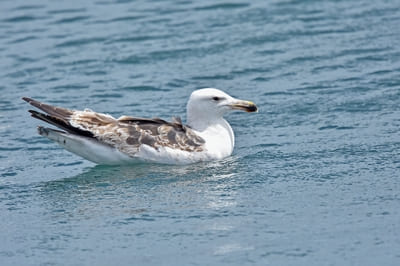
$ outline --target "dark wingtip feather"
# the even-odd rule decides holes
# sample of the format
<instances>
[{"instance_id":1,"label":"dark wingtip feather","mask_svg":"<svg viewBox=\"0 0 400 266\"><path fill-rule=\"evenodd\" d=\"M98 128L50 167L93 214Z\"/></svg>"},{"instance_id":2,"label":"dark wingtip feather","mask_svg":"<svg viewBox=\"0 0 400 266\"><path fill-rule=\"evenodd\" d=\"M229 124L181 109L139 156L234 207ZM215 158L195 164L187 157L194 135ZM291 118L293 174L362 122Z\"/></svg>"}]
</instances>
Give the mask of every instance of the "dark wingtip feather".
<instances>
[{"instance_id":1,"label":"dark wingtip feather","mask_svg":"<svg viewBox=\"0 0 400 266\"><path fill-rule=\"evenodd\" d=\"M31 105L45 112L50 115L66 121L69 119L73 112L73 111L66 108L59 107L50 105L33 99L28 97L22 97L22 101L23 100L27 102Z\"/></svg>"},{"instance_id":2,"label":"dark wingtip feather","mask_svg":"<svg viewBox=\"0 0 400 266\"><path fill-rule=\"evenodd\" d=\"M23 100L29 103L33 101L34 100L28 97L22 97L22 101Z\"/></svg>"},{"instance_id":3,"label":"dark wingtip feather","mask_svg":"<svg viewBox=\"0 0 400 266\"><path fill-rule=\"evenodd\" d=\"M35 114L36 113L40 113L34 110L28 110L29 114L30 112L33 117Z\"/></svg>"},{"instance_id":4,"label":"dark wingtip feather","mask_svg":"<svg viewBox=\"0 0 400 266\"><path fill-rule=\"evenodd\" d=\"M36 107L40 109L44 109L40 107L43 105L45 105L40 102L31 98L27 97L22 97L22 101L23 100Z\"/></svg>"},{"instance_id":5,"label":"dark wingtip feather","mask_svg":"<svg viewBox=\"0 0 400 266\"><path fill-rule=\"evenodd\" d=\"M69 122L59 118L38 112L34 110L28 110L31 114L31 116L35 118L43 121L53 125L70 133L92 138L95 136L89 131L84 130L77 128L76 128L69 124Z\"/></svg>"},{"instance_id":6,"label":"dark wingtip feather","mask_svg":"<svg viewBox=\"0 0 400 266\"><path fill-rule=\"evenodd\" d=\"M34 110L28 110L28 111L31 115L33 117L37 119L44 120L42 121L48 122L48 120L43 118L49 117L48 115L38 112Z\"/></svg>"}]
</instances>

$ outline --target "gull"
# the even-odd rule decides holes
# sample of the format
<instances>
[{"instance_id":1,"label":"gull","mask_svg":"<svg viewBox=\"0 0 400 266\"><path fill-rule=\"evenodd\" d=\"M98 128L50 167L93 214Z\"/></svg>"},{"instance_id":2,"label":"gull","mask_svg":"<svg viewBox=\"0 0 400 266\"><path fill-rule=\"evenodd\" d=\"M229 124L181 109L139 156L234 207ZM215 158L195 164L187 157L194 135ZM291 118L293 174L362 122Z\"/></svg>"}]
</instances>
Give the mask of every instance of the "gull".
<instances>
[{"instance_id":1,"label":"gull","mask_svg":"<svg viewBox=\"0 0 400 266\"><path fill-rule=\"evenodd\" d=\"M44 113L29 109L32 117L46 122L59 128L55 129L38 126L38 133L43 136L57 143L67 150L94 163L104 165L118 165L140 163L155 163L180 165L206 161L220 160L231 155L233 151L235 142L234 133L229 123L224 119L224 115L233 110L240 110L248 112L257 112L258 108L253 102L241 100L232 97L220 90L212 88L206 88L193 91L187 104L187 123L183 124L179 117L175 117L170 122L157 118L146 118L127 116L115 118L108 114L98 113L88 109L81 111L58 107L43 103L27 97L21 98L31 105L43 111Z\"/></svg>"}]
</instances>

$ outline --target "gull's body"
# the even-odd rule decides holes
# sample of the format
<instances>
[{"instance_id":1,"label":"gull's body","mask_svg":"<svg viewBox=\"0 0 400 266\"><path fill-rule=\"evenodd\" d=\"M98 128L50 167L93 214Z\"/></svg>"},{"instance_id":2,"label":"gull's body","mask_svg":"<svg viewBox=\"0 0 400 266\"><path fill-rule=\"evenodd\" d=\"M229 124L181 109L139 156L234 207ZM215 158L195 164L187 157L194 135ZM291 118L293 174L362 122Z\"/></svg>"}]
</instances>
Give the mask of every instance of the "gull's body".
<instances>
[{"instance_id":1,"label":"gull's body","mask_svg":"<svg viewBox=\"0 0 400 266\"><path fill-rule=\"evenodd\" d=\"M151 119L123 116L117 119L109 115L94 112L90 110L78 111L47 105L29 98L22 98L26 101L45 112L45 114L30 110L32 116L56 126L64 131L41 127L38 128L39 134L53 140L69 151L95 163L109 165L128 164L138 162L148 162L170 164L187 164L204 161L218 160L231 155L234 147L234 133L228 122L223 118L224 114L233 109L239 109L249 112L257 111L257 107L251 102L236 99L219 90L213 89L202 89L193 92L187 104L187 125L183 125L180 119L176 118L169 122L156 118Z\"/></svg>"}]
</instances>

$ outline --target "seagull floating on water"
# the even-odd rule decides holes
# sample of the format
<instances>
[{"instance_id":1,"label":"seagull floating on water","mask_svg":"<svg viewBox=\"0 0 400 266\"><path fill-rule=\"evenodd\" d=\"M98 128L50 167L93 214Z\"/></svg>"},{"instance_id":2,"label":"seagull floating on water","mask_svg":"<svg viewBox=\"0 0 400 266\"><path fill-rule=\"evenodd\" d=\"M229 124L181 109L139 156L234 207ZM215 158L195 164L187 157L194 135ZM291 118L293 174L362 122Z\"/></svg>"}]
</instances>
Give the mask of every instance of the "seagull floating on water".
<instances>
[{"instance_id":1,"label":"seagull floating on water","mask_svg":"<svg viewBox=\"0 0 400 266\"><path fill-rule=\"evenodd\" d=\"M38 126L38 133L59 144L67 150L97 164L110 165L116 165L143 162L171 164L187 164L204 161L218 160L231 155L234 147L234 134L230 124L222 117L231 110L242 110L248 112L257 112L257 107L253 102L236 99L220 90L209 88L193 91L187 104L187 125L183 124L180 118L175 118L170 122L157 118L146 118L123 116L117 119L107 114L97 113L88 109L81 111L67 109L46 104L24 96L23 100L46 113L29 110L33 117L42 120L59 128L60 130Z\"/></svg>"}]
</instances>

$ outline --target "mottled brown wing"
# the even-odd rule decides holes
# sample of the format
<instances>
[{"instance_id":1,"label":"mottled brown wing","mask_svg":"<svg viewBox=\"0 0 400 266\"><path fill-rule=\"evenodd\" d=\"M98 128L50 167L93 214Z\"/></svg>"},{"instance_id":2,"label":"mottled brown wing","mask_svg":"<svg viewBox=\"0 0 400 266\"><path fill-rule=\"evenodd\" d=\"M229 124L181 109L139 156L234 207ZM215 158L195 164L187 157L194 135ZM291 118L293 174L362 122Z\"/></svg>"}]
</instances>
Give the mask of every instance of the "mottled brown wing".
<instances>
[{"instance_id":1,"label":"mottled brown wing","mask_svg":"<svg viewBox=\"0 0 400 266\"><path fill-rule=\"evenodd\" d=\"M137 147L137 150L143 143L158 150L160 147L167 147L184 151L197 152L203 151L204 147L204 140L189 128L182 124L180 118L174 118L172 122L168 122L158 118L151 119L135 118L131 118L123 117L123 119L118 119L119 123L119 127L126 127L128 131L128 136L125 141L126 145L130 146L127 148Z\"/></svg>"},{"instance_id":2,"label":"mottled brown wing","mask_svg":"<svg viewBox=\"0 0 400 266\"><path fill-rule=\"evenodd\" d=\"M81 111L70 110L65 108L57 107L42 103L32 99L24 97L24 100L47 113L45 114L30 110L32 116L36 118L52 124L73 134L94 138L101 142L115 147L133 157L139 150L140 146L144 144L152 147L157 150L162 147L167 147L184 151L199 152L204 149L204 140L199 136L190 128L183 125L180 118L173 118L173 122L168 122L159 118L151 118L153 119L125 116L116 119L109 115L94 112L89 110Z\"/></svg>"},{"instance_id":3,"label":"mottled brown wing","mask_svg":"<svg viewBox=\"0 0 400 266\"><path fill-rule=\"evenodd\" d=\"M91 112L79 112L74 115L71 124L75 125L81 129L91 132L95 138L102 142L116 147L127 154L133 156L139 151L141 145L145 144L158 150L162 147L167 147L184 151L194 151L201 152L204 148L204 140L189 128L182 124L180 118L174 118L173 122L168 122L159 118L151 118L153 119L135 117L123 116L118 119L115 119L107 115Z\"/></svg>"}]
</instances>

